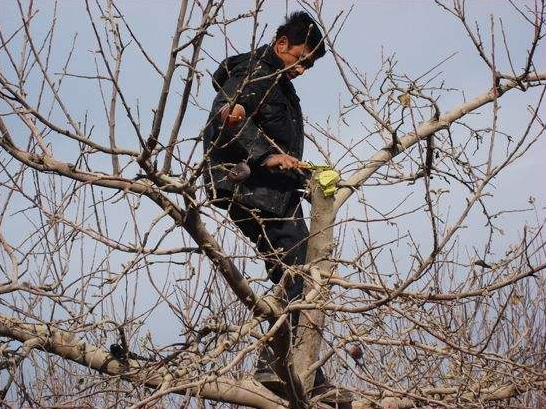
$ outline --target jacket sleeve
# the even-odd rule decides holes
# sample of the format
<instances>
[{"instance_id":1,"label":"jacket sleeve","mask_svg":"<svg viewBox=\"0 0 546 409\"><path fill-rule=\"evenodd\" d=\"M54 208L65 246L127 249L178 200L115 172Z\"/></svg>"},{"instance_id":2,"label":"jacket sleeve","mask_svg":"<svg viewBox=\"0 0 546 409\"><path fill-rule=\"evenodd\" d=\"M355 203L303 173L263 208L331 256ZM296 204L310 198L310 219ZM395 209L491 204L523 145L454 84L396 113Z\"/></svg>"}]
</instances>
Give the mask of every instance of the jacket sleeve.
<instances>
[{"instance_id":1,"label":"jacket sleeve","mask_svg":"<svg viewBox=\"0 0 546 409\"><path fill-rule=\"evenodd\" d=\"M264 99L270 87L274 86L274 82L266 80L257 81L249 83L241 91L241 86L245 77L245 72L235 73L223 84L216 97L213 108L216 112L215 122L218 132L217 144L221 147L235 151L241 160L245 160L251 165L259 165L268 155L278 153L277 149L268 141L260 127L256 125L255 118L262 104L266 103ZM246 116L245 120L238 126L229 127L222 123L219 112L224 105L234 101L245 108Z\"/></svg>"}]
</instances>

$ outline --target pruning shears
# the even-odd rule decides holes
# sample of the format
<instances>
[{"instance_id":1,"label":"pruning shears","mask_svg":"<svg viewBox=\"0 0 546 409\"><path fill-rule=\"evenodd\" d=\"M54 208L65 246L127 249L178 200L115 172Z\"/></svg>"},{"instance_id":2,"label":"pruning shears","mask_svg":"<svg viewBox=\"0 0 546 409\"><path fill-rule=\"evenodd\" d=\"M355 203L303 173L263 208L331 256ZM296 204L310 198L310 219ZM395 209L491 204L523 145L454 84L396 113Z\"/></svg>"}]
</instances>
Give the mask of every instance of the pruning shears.
<instances>
[{"instance_id":1,"label":"pruning shears","mask_svg":"<svg viewBox=\"0 0 546 409\"><path fill-rule=\"evenodd\" d=\"M316 171L334 170L333 169L333 167L329 165L318 165L311 162L299 162L298 167L300 169Z\"/></svg>"}]
</instances>

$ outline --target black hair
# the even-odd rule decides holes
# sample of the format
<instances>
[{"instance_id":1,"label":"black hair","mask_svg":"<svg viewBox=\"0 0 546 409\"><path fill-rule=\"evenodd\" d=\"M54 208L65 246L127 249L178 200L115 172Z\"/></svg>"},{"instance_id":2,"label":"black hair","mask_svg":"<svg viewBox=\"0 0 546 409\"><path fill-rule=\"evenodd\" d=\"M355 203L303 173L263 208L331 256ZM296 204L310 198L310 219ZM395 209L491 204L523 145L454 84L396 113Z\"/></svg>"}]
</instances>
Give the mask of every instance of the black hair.
<instances>
[{"instance_id":1,"label":"black hair","mask_svg":"<svg viewBox=\"0 0 546 409\"><path fill-rule=\"evenodd\" d=\"M283 36L287 36L290 45L300 45L304 43L312 50L316 49L313 55L313 60L323 57L325 54L325 48L322 34L315 20L307 13L303 11L292 12L286 20L284 24L278 27L276 34L276 41Z\"/></svg>"}]
</instances>

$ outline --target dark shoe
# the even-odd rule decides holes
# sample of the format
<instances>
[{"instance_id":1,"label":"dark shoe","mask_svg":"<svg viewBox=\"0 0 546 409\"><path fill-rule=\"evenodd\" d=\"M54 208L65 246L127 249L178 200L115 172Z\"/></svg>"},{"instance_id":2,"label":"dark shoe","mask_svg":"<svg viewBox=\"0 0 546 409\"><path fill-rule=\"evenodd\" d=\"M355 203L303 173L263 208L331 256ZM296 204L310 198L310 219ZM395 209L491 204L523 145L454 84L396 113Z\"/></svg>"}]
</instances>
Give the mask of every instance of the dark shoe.
<instances>
[{"instance_id":1,"label":"dark shoe","mask_svg":"<svg viewBox=\"0 0 546 409\"><path fill-rule=\"evenodd\" d=\"M280 397L285 397L285 391L284 384L278 377L275 373L271 372L259 371L261 372L255 372L253 376L254 380L260 383L269 390L275 394Z\"/></svg>"},{"instance_id":2,"label":"dark shoe","mask_svg":"<svg viewBox=\"0 0 546 409\"><path fill-rule=\"evenodd\" d=\"M350 391L341 388L337 388L327 381L323 373L322 368L318 368L316 372L314 386L311 391L311 397L319 397L319 401L331 407L339 409L351 409L353 397ZM261 351L257 361L257 368L253 377L258 382L281 398L286 398L285 383L278 378L273 369L274 361L274 357L273 352L267 347Z\"/></svg>"},{"instance_id":3,"label":"dark shoe","mask_svg":"<svg viewBox=\"0 0 546 409\"><path fill-rule=\"evenodd\" d=\"M324 403L334 408L341 409L351 409L354 398L352 394L349 390L337 387L326 381L321 384L314 387L311 391L311 397L317 397L319 401Z\"/></svg>"},{"instance_id":4,"label":"dark shoe","mask_svg":"<svg viewBox=\"0 0 546 409\"><path fill-rule=\"evenodd\" d=\"M257 360L256 371L253 376L255 380L277 395L285 398L284 384L275 373L273 368L274 362L274 356L267 346L261 352Z\"/></svg>"}]
</instances>

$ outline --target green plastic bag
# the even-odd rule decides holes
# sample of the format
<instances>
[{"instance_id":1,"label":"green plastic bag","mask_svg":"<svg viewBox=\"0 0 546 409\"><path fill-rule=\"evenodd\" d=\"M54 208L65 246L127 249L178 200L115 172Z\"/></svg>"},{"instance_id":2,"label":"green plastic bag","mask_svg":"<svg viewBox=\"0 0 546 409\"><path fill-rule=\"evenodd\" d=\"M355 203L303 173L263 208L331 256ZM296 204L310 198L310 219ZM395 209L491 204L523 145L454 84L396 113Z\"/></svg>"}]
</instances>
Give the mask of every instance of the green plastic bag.
<instances>
[{"instance_id":1,"label":"green plastic bag","mask_svg":"<svg viewBox=\"0 0 546 409\"><path fill-rule=\"evenodd\" d=\"M335 189L336 185L340 180L340 175L336 170L330 169L319 172L316 178L322 190L325 197L331 196L335 193Z\"/></svg>"}]
</instances>

